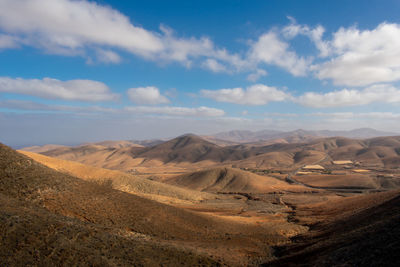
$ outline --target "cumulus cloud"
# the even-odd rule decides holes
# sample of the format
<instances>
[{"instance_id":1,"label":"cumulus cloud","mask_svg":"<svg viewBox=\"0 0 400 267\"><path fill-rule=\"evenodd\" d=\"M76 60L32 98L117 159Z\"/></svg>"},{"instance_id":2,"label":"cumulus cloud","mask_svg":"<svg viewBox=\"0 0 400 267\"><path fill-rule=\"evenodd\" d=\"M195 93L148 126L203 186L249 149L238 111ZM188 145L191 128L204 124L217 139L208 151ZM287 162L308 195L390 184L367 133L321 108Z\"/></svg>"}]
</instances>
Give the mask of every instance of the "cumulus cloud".
<instances>
[{"instance_id":1,"label":"cumulus cloud","mask_svg":"<svg viewBox=\"0 0 400 267\"><path fill-rule=\"evenodd\" d=\"M299 24L289 16L290 24L264 33L250 43L247 51L232 53L218 46L207 36L181 38L171 29L161 24L159 31L151 31L133 22L125 15L109 6L103 5L93 1L75 0L0 0L0 50L22 46L31 46L41 49L47 53L85 57L88 62L121 63L119 52L123 51L156 62L178 62L187 67L198 66L217 73L229 73L246 72L249 80L254 82L265 74L264 65L280 67L295 76L305 76L311 71L321 80L332 80L335 85L354 86L368 86L373 84L394 82L400 80L400 24L384 22L371 30L361 30L356 27L341 28L328 39L324 39L325 29L321 24L314 27ZM319 60L312 56L303 56L297 53L291 45L299 35L308 37L319 51Z\"/></svg>"},{"instance_id":2,"label":"cumulus cloud","mask_svg":"<svg viewBox=\"0 0 400 267\"><path fill-rule=\"evenodd\" d=\"M320 52L319 57L325 57L329 56L331 52L331 48L329 42L322 39L325 29L323 26L319 25L314 28L310 28L310 27L306 25L302 25L298 24L294 18L290 17L287 18L292 22L281 30L283 35L286 39L292 39L299 35L307 36L314 44L319 51Z\"/></svg>"},{"instance_id":3,"label":"cumulus cloud","mask_svg":"<svg viewBox=\"0 0 400 267\"><path fill-rule=\"evenodd\" d=\"M122 60L120 56L116 53L110 50L98 49L96 51L96 55L97 59L99 62L116 64L121 62Z\"/></svg>"},{"instance_id":4,"label":"cumulus cloud","mask_svg":"<svg viewBox=\"0 0 400 267\"><path fill-rule=\"evenodd\" d=\"M241 56L234 53L229 53L225 48L217 48L213 42L208 37L194 38L195 37L187 38L181 38L177 37L172 29L165 26L164 24L159 27L163 34L162 39L165 49L154 57L157 59L180 62L188 67L191 67L195 59L202 58L201 66L214 72L231 72L240 71L249 67L249 62Z\"/></svg>"},{"instance_id":5,"label":"cumulus cloud","mask_svg":"<svg viewBox=\"0 0 400 267\"><path fill-rule=\"evenodd\" d=\"M81 101L110 101L118 99L118 95L111 92L107 85L101 82L90 80L76 80L62 81L50 78L36 79L27 79L17 78L15 79L7 77L0 77L0 92L30 95L50 99L74 100Z\"/></svg>"},{"instance_id":6,"label":"cumulus cloud","mask_svg":"<svg viewBox=\"0 0 400 267\"><path fill-rule=\"evenodd\" d=\"M161 95L158 88L151 86L147 86L149 87L144 87L132 88L127 91L127 93L131 101L137 104L151 105L164 104L171 102L165 96Z\"/></svg>"},{"instance_id":7,"label":"cumulus cloud","mask_svg":"<svg viewBox=\"0 0 400 267\"><path fill-rule=\"evenodd\" d=\"M260 36L258 40L252 44L249 52L249 56L250 60L260 63L272 64L280 67L286 70L295 76L305 76L308 69L309 64L311 63L311 59L307 59L303 57L298 56L295 51L291 50L288 43L281 40L277 32L271 31Z\"/></svg>"},{"instance_id":8,"label":"cumulus cloud","mask_svg":"<svg viewBox=\"0 0 400 267\"><path fill-rule=\"evenodd\" d=\"M1 34L0 35L0 49L15 48L19 46L18 41L15 37L9 35Z\"/></svg>"},{"instance_id":9,"label":"cumulus cloud","mask_svg":"<svg viewBox=\"0 0 400 267\"><path fill-rule=\"evenodd\" d=\"M333 35L333 39L330 43L334 53L334 57L329 61L313 66L319 79L331 79L336 85L359 86L364 86L376 83L389 82L400 80L400 25L391 23L383 23L372 30L360 30L355 27L347 28L341 28Z\"/></svg>"},{"instance_id":10,"label":"cumulus cloud","mask_svg":"<svg viewBox=\"0 0 400 267\"><path fill-rule=\"evenodd\" d=\"M113 8L92 2L80 0L23 0L19 1L9 0L0 0L0 29L7 35L0 35L0 47L8 48L13 47L17 44L26 45L37 47L49 53L88 57L88 50L95 49L99 61L109 63L120 63L120 57L115 50L121 49L150 60L159 61L172 61L179 62L188 67L192 66L193 60L201 59L205 67L213 71L220 71L224 62L235 71L247 63L238 55L229 53L224 49L216 48L212 41L206 37L197 38L193 37L187 38L180 38L175 36L173 30L161 24L160 32L149 31L142 27L132 23L128 17ZM18 42L8 34L19 35ZM94 60L88 59L89 64Z\"/></svg>"},{"instance_id":11,"label":"cumulus cloud","mask_svg":"<svg viewBox=\"0 0 400 267\"><path fill-rule=\"evenodd\" d=\"M206 107L202 106L197 108L177 107L164 106L164 107L137 106L136 106L134 107L125 107L125 110L133 113L148 114L168 115L177 116L183 116L206 117L215 117L222 116L226 113L223 110L214 108Z\"/></svg>"},{"instance_id":12,"label":"cumulus cloud","mask_svg":"<svg viewBox=\"0 0 400 267\"><path fill-rule=\"evenodd\" d=\"M252 81L250 82L255 82L261 78L262 77L267 75L267 72L265 70L261 69L256 69L255 72L252 73L247 76L247 80Z\"/></svg>"},{"instance_id":13,"label":"cumulus cloud","mask_svg":"<svg viewBox=\"0 0 400 267\"><path fill-rule=\"evenodd\" d=\"M210 59L205 60L202 65L203 65L203 67L212 71L216 73L221 72L227 72L227 71L226 67L217 61L217 60L209 58Z\"/></svg>"},{"instance_id":14,"label":"cumulus cloud","mask_svg":"<svg viewBox=\"0 0 400 267\"><path fill-rule=\"evenodd\" d=\"M257 84L248 87L244 90L241 88L224 89L214 90L201 90L201 95L204 97L213 99L219 102L226 102L244 105L264 105L269 102L278 101L283 101L289 99L291 96L283 91L279 90L274 87L270 87L262 84Z\"/></svg>"},{"instance_id":15,"label":"cumulus cloud","mask_svg":"<svg viewBox=\"0 0 400 267\"><path fill-rule=\"evenodd\" d=\"M56 0L23 0L19 1L9 0L2 0L0 3L0 28L7 32L16 33L20 34L25 37L27 43L43 47L51 51L56 51L60 48L64 50L75 50L85 46L95 44L119 47L138 54L145 56L163 49L163 43L157 35L138 26L132 25L128 18L119 12L109 7L86 1Z\"/></svg>"},{"instance_id":16,"label":"cumulus cloud","mask_svg":"<svg viewBox=\"0 0 400 267\"><path fill-rule=\"evenodd\" d=\"M356 106L362 105L366 105L374 102L389 103L400 103L400 90L394 86L383 84L379 85L374 85L361 90L351 89L344 89L336 91L326 93L322 93L308 92L300 96L296 101L302 105L316 108L333 107Z\"/></svg>"}]
</instances>

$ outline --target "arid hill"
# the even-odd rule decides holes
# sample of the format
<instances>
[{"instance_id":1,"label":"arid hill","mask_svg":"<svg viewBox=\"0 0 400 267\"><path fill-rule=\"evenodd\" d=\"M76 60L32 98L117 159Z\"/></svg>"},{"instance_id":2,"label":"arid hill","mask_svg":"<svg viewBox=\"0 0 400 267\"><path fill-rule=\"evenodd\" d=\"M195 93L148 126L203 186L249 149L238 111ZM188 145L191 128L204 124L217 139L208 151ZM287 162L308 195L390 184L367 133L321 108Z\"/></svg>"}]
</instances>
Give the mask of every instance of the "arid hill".
<instances>
[{"instance_id":1,"label":"arid hill","mask_svg":"<svg viewBox=\"0 0 400 267\"><path fill-rule=\"evenodd\" d=\"M312 231L302 236L296 237L294 244L277 249L278 260L264 264L267 266L385 266L400 266L400 243L399 239L400 233L400 191L391 191L390 192L367 195L340 200L317 205L298 207L296 218L300 221L314 219Z\"/></svg>"},{"instance_id":2,"label":"arid hill","mask_svg":"<svg viewBox=\"0 0 400 267\"><path fill-rule=\"evenodd\" d=\"M304 192L310 190L302 186L296 185L291 185L272 177L258 175L237 169L227 168L215 168L182 175L171 178L165 182L167 183L180 186L194 190L210 192L223 192L227 193L231 192L250 193L263 193L283 191L287 190L290 191Z\"/></svg>"},{"instance_id":3,"label":"arid hill","mask_svg":"<svg viewBox=\"0 0 400 267\"><path fill-rule=\"evenodd\" d=\"M331 138L321 139L309 144L309 147L318 151L322 151L328 155L334 160L347 159L364 163L369 165L382 166L390 168L395 166L400 158L400 136L395 137L381 137L363 140L359 140L344 138Z\"/></svg>"},{"instance_id":4,"label":"arid hill","mask_svg":"<svg viewBox=\"0 0 400 267\"><path fill-rule=\"evenodd\" d=\"M56 172L0 144L0 229L2 240L0 247L0 258L5 265L58 265L62 264L81 265L153 265L164 264L168 265L197 264L215 265L212 260L196 255L192 252L185 251L158 243L154 238L176 238L184 241L190 234L194 237L211 221L184 211L103 186Z\"/></svg>"},{"instance_id":5,"label":"arid hill","mask_svg":"<svg viewBox=\"0 0 400 267\"><path fill-rule=\"evenodd\" d=\"M396 133L379 131L371 128L361 128L348 131L333 131L327 130L315 131L299 129L294 131L288 131L288 132L272 130L264 130L255 132L246 130L237 130L226 132L222 132L208 137L211 141L212 138L239 143L255 143L278 140L283 140L288 143L295 143L312 141L313 139L327 137L341 137L363 139L384 136L392 136L399 135Z\"/></svg>"},{"instance_id":6,"label":"arid hill","mask_svg":"<svg viewBox=\"0 0 400 267\"><path fill-rule=\"evenodd\" d=\"M187 162L194 163L205 160L216 162L221 162L226 155L226 149L209 142L197 136L193 135L184 135L158 145L139 151L134 155L137 157L151 159L158 159L164 163L175 162Z\"/></svg>"},{"instance_id":7,"label":"arid hill","mask_svg":"<svg viewBox=\"0 0 400 267\"><path fill-rule=\"evenodd\" d=\"M271 256L270 245L286 242L287 236L255 224L246 224L213 216L193 212L160 203L132 194L113 189L112 185L86 181L48 168L23 155L16 152L4 145L0 145L0 230L2 237L0 248L0 259L9 265L57 265L64 263L79 265L97 264L102 265L165 265L169 266L184 265L218 265L217 260L233 265L255 264Z\"/></svg>"},{"instance_id":8,"label":"arid hill","mask_svg":"<svg viewBox=\"0 0 400 267\"><path fill-rule=\"evenodd\" d=\"M40 146L36 146L26 147L21 150L32 152L39 153L41 153L46 152L52 150L60 148L63 148L67 146L51 144L47 144L47 145Z\"/></svg>"},{"instance_id":9,"label":"arid hill","mask_svg":"<svg viewBox=\"0 0 400 267\"><path fill-rule=\"evenodd\" d=\"M19 152L42 164L53 169L63 173L72 175L85 180L103 183L109 183L114 188L125 192L137 194L148 198L160 201L175 201L184 200L197 201L207 199L212 199L216 197L210 194L190 190L186 190L159 182L141 178L134 175L123 172L95 167L71 161L54 158L31 152L21 151Z\"/></svg>"},{"instance_id":10,"label":"arid hill","mask_svg":"<svg viewBox=\"0 0 400 267\"><path fill-rule=\"evenodd\" d=\"M104 141L93 143L90 144L102 146L109 148L116 148L133 147L143 147L142 145L133 143L134 142L128 141L124 141L126 140L120 141L115 141L107 140L109 141Z\"/></svg>"},{"instance_id":11,"label":"arid hill","mask_svg":"<svg viewBox=\"0 0 400 267\"><path fill-rule=\"evenodd\" d=\"M119 148L115 147L106 147L98 145L90 145L75 147L62 147L41 153L45 155L79 162L99 167L127 171L134 169L148 173L149 168L154 169L158 167L159 173L164 169L169 172L184 171L190 168L196 168L217 167L222 163L227 166L233 166L247 168L290 168L295 169L307 164L328 163L334 160L350 160L370 166L385 167L390 168L398 166L400 162L400 137L382 137L362 140L337 137L315 139L305 143L278 143L262 146L247 144L228 146L219 146L194 135L184 135L151 147L142 147L128 146Z\"/></svg>"}]
</instances>

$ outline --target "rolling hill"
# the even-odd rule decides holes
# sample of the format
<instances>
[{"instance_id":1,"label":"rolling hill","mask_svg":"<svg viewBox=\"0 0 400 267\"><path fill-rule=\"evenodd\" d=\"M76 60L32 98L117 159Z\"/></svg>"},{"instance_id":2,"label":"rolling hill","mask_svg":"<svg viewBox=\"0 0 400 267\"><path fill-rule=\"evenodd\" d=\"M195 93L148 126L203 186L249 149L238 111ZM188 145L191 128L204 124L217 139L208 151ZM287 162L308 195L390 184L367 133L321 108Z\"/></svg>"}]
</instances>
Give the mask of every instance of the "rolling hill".
<instances>
[{"instance_id":1,"label":"rolling hill","mask_svg":"<svg viewBox=\"0 0 400 267\"><path fill-rule=\"evenodd\" d=\"M300 185L290 185L285 182L279 180L272 177L262 176L254 174L250 172L229 168L214 168L173 177L167 180L167 183L180 186L194 190L209 192L222 192L227 193L231 192L248 193L264 193L284 191L290 191L305 192L310 190Z\"/></svg>"},{"instance_id":2,"label":"rolling hill","mask_svg":"<svg viewBox=\"0 0 400 267\"><path fill-rule=\"evenodd\" d=\"M31 152L21 151L19 152L48 167L63 173L72 175L85 180L103 183L111 183L112 187L125 192L137 194L144 197L160 201L175 201L184 200L197 201L207 199L212 199L216 197L210 194L197 192L196 191L186 190L159 182L139 177L123 172L85 165L77 162L70 161L54 158Z\"/></svg>"},{"instance_id":3,"label":"rolling hill","mask_svg":"<svg viewBox=\"0 0 400 267\"><path fill-rule=\"evenodd\" d=\"M73 265L97 264L105 266L112 265L162 265L166 266L189 265L219 265L218 261L230 265L246 265L252 262L256 263L271 256L270 246L288 240L285 235L254 224L246 224L218 217L194 212L164 204L133 194L114 189L111 184L84 180L51 169L3 145L0 145L0 229L2 240L0 246L0 258L9 265L59 265L64 262Z\"/></svg>"},{"instance_id":4,"label":"rolling hill","mask_svg":"<svg viewBox=\"0 0 400 267\"><path fill-rule=\"evenodd\" d=\"M237 130L219 133L209 136L216 139L240 143L255 143L268 141L277 142L295 143L312 141L313 139L327 137L341 137L362 139L386 136L396 136L398 133L380 131L369 128L361 128L348 131L335 131L325 130L315 131L299 129L292 131L283 131L269 130L255 131L255 132L247 130Z\"/></svg>"},{"instance_id":5,"label":"rolling hill","mask_svg":"<svg viewBox=\"0 0 400 267\"><path fill-rule=\"evenodd\" d=\"M76 147L62 147L43 152L41 154L66 160L76 161L81 163L98 167L126 171L136 171L144 173L165 173L186 172L190 170L217 167L221 165L245 168L256 168L261 169L276 168L295 169L305 165L320 162L328 165L333 160L351 160L366 166L374 167L396 168L400 162L400 137L380 137L368 139L353 139L341 137L314 138L310 141L301 143L276 143L263 146L247 144L228 146L220 146L194 135L184 135L150 147L126 146L109 147L93 144Z\"/></svg>"},{"instance_id":6,"label":"rolling hill","mask_svg":"<svg viewBox=\"0 0 400 267\"><path fill-rule=\"evenodd\" d=\"M2 262L8 265L44 265L75 264L84 265L88 264L109 265L153 265L166 264L172 266L184 262L195 264L201 262L207 265L215 265L211 259L159 243L153 238L176 238L182 240L188 239L189 235L195 236L204 229L204 225L214 224L214 222L181 210L133 195L118 191L111 188L88 182L52 170L0 144L0 230L2 237L0 248L0 255Z\"/></svg>"}]
</instances>

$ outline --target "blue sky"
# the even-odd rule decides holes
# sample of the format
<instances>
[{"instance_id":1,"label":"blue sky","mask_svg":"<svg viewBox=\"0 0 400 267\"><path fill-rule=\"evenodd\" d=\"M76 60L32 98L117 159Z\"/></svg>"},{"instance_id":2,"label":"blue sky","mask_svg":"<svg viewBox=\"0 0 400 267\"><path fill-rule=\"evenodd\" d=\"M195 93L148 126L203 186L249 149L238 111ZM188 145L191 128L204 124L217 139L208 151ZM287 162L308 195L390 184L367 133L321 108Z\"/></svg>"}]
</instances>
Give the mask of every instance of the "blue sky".
<instances>
[{"instance_id":1,"label":"blue sky","mask_svg":"<svg viewBox=\"0 0 400 267\"><path fill-rule=\"evenodd\" d=\"M53 143L70 144L109 139L145 139L176 136L187 132L207 134L236 129L256 130L267 129L293 130L298 128L342 130L369 127L400 133L400 1L158 1L0 0L0 141L13 146Z\"/></svg>"}]
</instances>

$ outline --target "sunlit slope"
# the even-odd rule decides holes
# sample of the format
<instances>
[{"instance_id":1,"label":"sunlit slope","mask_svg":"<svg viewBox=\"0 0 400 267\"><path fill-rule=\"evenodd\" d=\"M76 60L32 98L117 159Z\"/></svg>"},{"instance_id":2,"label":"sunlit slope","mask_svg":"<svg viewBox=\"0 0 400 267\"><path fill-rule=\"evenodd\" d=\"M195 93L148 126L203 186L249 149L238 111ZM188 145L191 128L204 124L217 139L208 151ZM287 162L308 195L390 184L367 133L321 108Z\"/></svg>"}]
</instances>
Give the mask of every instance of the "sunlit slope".
<instances>
[{"instance_id":1,"label":"sunlit slope","mask_svg":"<svg viewBox=\"0 0 400 267\"><path fill-rule=\"evenodd\" d=\"M102 185L58 172L37 162L32 159L0 144L0 197L4 199L0 213L0 230L3 234L0 246L1 256L13 265L18 262L22 265L33 264L42 265L51 263L55 265L64 262L80 265L89 260L91 264L97 264L93 259L100 253L102 261L97 265L132 265L147 266L206 265L213 264L212 260L207 260L203 255L213 255L232 265L246 265L249 260L258 260L262 257L270 257L270 246L288 239L281 233L253 224L245 224L205 214L201 214L178 208L114 189L107 185ZM82 247L82 251L90 250L87 257L76 258L74 253ZM30 255L40 253L34 261L30 262L16 256ZM49 261L45 261L48 255L58 255ZM75 230L82 227L86 228L81 231Z\"/></svg>"},{"instance_id":2,"label":"sunlit slope","mask_svg":"<svg viewBox=\"0 0 400 267\"><path fill-rule=\"evenodd\" d=\"M272 177L256 175L250 172L229 168L214 168L182 175L176 177L170 178L167 182L174 185L178 185L187 188L200 191L213 192L232 192L255 193L263 193L283 191L290 191L305 192L310 190L300 185L291 185Z\"/></svg>"},{"instance_id":3,"label":"sunlit slope","mask_svg":"<svg viewBox=\"0 0 400 267\"><path fill-rule=\"evenodd\" d=\"M122 172L81 164L81 163L54 158L35 153L23 151L19 152L51 168L61 172L70 174L77 177L87 180L91 180L101 182L107 182L107 180L111 180L114 188L130 193L141 194L155 199L157 195L184 200L198 201L198 200L214 198L214 196L210 194L187 190L177 187L139 177ZM163 199L157 198L157 199L161 200Z\"/></svg>"}]
</instances>

